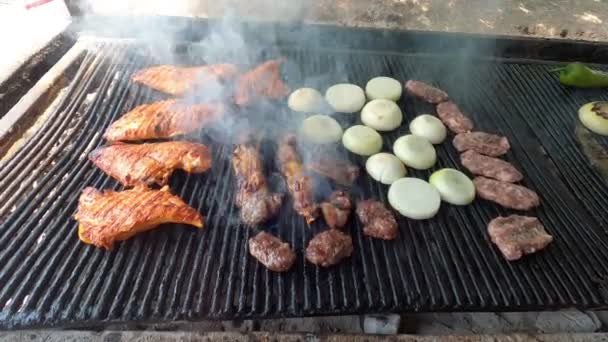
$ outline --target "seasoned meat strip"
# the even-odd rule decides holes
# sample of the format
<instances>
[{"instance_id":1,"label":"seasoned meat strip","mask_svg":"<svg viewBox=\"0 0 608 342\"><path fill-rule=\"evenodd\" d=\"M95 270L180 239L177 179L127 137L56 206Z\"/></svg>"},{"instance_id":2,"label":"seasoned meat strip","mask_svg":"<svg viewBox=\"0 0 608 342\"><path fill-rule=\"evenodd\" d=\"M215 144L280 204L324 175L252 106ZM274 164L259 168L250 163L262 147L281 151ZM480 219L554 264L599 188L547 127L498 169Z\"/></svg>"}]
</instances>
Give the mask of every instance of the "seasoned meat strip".
<instances>
[{"instance_id":1,"label":"seasoned meat strip","mask_svg":"<svg viewBox=\"0 0 608 342\"><path fill-rule=\"evenodd\" d=\"M308 170L330 179L341 185L347 186L351 186L358 177L360 173L359 167L351 163L347 160L335 158L328 153L322 152L311 158L312 160L306 164L307 171Z\"/></svg>"},{"instance_id":2,"label":"seasoned meat strip","mask_svg":"<svg viewBox=\"0 0 608 342\"><path fill-rule=\"evenodd\" d=\"M435 104L448 100L449 96L446 92L442 90L420 81L413 80L409 80L405 83L405 87L408 93L430 103Z\"/></svg>"},{"instance_id":3,"label":"seasoned meat strip","mask_svg":"<svg viewBox=\"0 0 608 342\"><path fill-rule=\"evenodd\" d=\"M166 185L169 177L175 169L181 169L191 173L202 173L211 167L212 159L210 151L205 145L183 141L171 141L167 142L144 144L119 144L97 148L89 154L89 158L95 165L121 183L126 186L133 186L139 184L152 185L150 184Z\"/></svg>"},{"instance_id":4,"label":"seasoned meat strip","mask_svg":"<svg viewBox=\"0 0 608 342\"><path fill-rule=\"evenodd\" d=\"M398 234L398 228L396 220L393 214L381 202L373 200L365 200L357 203L357 207L356 212L360 220L364 226L363 231L365 235L379 239L388 240L392 240L396 238Z\"/></svg>"},{"instance_id":5,"label":"seasoned meat strip","mask_svg":"<svg viewBox=\"0 0 608 342\"><path fill-rule=\"evenodd\" d=\"M82 242L110 250L115 242L125 240L141 232L151 230L164 223L179 223L192 225L199 228L203 227L204 222L201 214L178 197L170 193L168 185L159 190L151 189L141 185L132 189L121 191L99 191L91 186L84 189L79 199L77 212L73 217L79 222L78 235Z\"/></svg>"},{"instance_id":6,"label":"seasoned meat strip","mask_svg":"<svg viewBox=\"0 0 608 342\"><path fill-rule=\"evenodd\" d=\"M352 208L352 202L347 192L338 189L331 194L328 202L321 203L321 210L326 223L332 229L342 229L346 224Z\"/></svg>"},{"instance_id":7,"label":"seasoned meat strip","mask_svg":"<svg viewBox=\"0 0 608 342\"><path fill-rule=\"evenodd\" d=\"M484 199L498 203L504 207L520 210L528 210L538 206L540 202L538 195L533 191L523 186L482 177L476 177L473 181L478 195Z\"/></svg>"},{"instance_id":8,"label":"seasoned meat strip","mask_svg":"<svg viewBox=\"0 0 608 342\"><path fill-rule=\"evenodd\" d=\"M140 70L134 73L131 78L133 82L140 83L145 85L153 89L176 96L182 96L187 92L199 86L203 86L210 82L215 82L232 79L237 75L238 70L233 64L218 64L214 65L210 65L191 67L183 67L171 65L159 65Z\"/></svg>"},{"instance_id":9,"label":"seasoned meat strip","mask_svg":"<svg viewBox=\"0 0 608 342\"><path fill-rule=\"evenodd\" d=\"M232 157L232 162L233 168L237 181L237 190L235 202L237 206L241 209L240 213L242 221L249 226L253 226L265 222L276 215L282 203L283 194L272 193L268 187L264 172L262 160L258 147L247 143L236 145Z\"/></svg>"},{"instance_id":10,"label":"seasoned meat strip","mask_svg":"<svg viewBox=\"0 0 608 342\"><path fill-rule=\"evenodd\" d=\"M297 213L305 218L308 224L312 223L318 215L318 207L314 202L314 198L313 179L309 176L305 174L301 158L296 148L296 137L292 134L288 134L280 141L278 149L277 156L280 171L284 175L290 193L293 199L293 203L294 209Z\"/></svg>"},{"instance_id":11,"label":"seasoned meat strip","mask_svg":"<svg viewBox=\"0 0 608 342\"><path fill-rule=\"evenodd\" d=\"M353 249L352 238L339 230L329 229L318 234L311 240L306 250L306 257L308 261L318 266L327 267L338 264L343 259L351 256Z\"/></svg>"},{"instance_id":12,"label":"seasoned meat strip","mask_svg":"<svg viewBox=\"0 0 608 342\"><path fill-rule=\"evenodd\" d=\"M462 165L475 175L479 175L506 182L513 183L521 181L523 179L523 175L511 164L501 159L485 156L478 153L472 150L470 150L461 154L460 158Z\"/></svg>"},{"instance_id":13,"label":"seasoned meat strip","mask_svg":"<svg viewBox=\"0 0 608 342\"><path fill-rule=\"evenodd\" d=\"M442 122L453 132L457 134L460 133L464 133L473 130L473 123L470 118L467 117L454 102L450 101L446 101L438 104L436 108L437 113Z\"/></svg>"},{"instance_id":14,"label":"seasoned meat strip","mask_svg":"<svg viewBox=\"0 0 608 342\"><path fill-rule=\"evenodd\" d=\"M274 60L270 60L245 73L238 78L235 89L234 99L236 104L241 107L246 106L259 99L265 97L271 99L279 99L284 97L288 94L289 90L282 80L280 74L280 66L283 62L282 58Z\"/></svg>"},{"instance_id":15,"label":"seasoned meat strip","mask_svg":"<svg viewBox=\"0 0 608 342\"><path fill-rule=\"evenodd\" d=\"M553 240L553 237L547 233L543 225L537 218L517 215L511 215L507 217L499 217L492 220L488 226L488 232L493 243L495 243L506 259L510 261L520 259L523 255L534 253L543 249Z\"/></svg>"},{"instance_id":16,"label":"seasoned meat strip","mask_svg":"<svg viewBox=\"0 0 608 342\"><path fill-rule=\"evenodd\" d=\"M217 121L223 117L225 113L225 106L219 103L199 104L190 104L182 103L174 99L170 99L141 105L134 108L115 121L108 127L103 136L107 140L112 142L117 141L134 141L152 139L159 139L170 138L196 131L205 126Z\"/></svg>"},{"instance_id":17,"label":"seasoned meat strip","mask_svg":"<svg viewBox=\"0 0 608 342\"><path fill-rule=\"evenodd\" d=\"M506 153L510 148L508 138L492 134L481 132L469 132L467 133L461 133L456 135L453 141L454 147L460 152L471 150L473 150L481 154L494 157L502 155Z\"/></svg>"},{"instance_id":18,"label":"seasoned meat strip","mask_svg":"<svg viewBox=\"0 0 608 342\"><path fill-rule=\"evenodd\" d=\"M282 272L289 270L294 263L296 258L295 254L288 244L271 234L265 232L261 232L249 239L249 251L252 256L271 271Z\"/></svg>"}]
</instances>

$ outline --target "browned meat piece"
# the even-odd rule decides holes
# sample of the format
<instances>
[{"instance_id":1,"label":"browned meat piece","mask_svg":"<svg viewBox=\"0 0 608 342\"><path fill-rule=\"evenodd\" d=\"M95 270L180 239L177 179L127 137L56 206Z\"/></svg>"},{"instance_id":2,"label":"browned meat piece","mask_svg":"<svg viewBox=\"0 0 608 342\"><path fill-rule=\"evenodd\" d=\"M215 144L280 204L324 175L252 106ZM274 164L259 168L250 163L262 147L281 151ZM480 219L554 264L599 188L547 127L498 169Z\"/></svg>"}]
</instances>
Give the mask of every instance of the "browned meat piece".
<instances>
[{"instance_id":1,"label":"browned meat piece","mask_svg":"<svg viewBox=\"0 0 608 342\"><path fill-rule=\"evenodd\" d=\"M449 98L448 94L442 90L420 81L412 80L408 80L405 84L405 88L410 94L430 103L435 104L442 102L447 101Z\"/></svg>"},{"instance_id":2,"label":"browned meat piece","mask_svg":"<svg viewBox=\"0 0 608 342\"><path fill-rule=\"evenodd\" d=\"M543 225L537 218L517 215L511 215L507 217L499 217L492 220L488 226L488 231L493 243L495 243L507 260L511 261L519 259L524 255L534 253L543 249L553 240L553 237L547 233Z\"/></svg>"},{"instance_id":3,"label":"browned meat piece","mask_svg":"<svg viewBox=\"0 0 608 342\"><path fill-rule=\"evenodd\" d=\"M159 65L140 70L134 73L131 78L133 82L141 83L153 89L176 96L180 96L198 86L203 86L209 82L214 82L232 79L237 75L238 71L234 65L230 64L218 64L216 65L211 65L192 67L182 67L170 65Z\"/></svg>"},{"instance_id":4,"label":"browned meat piece","mask_svg":"<svg viewBox=\"0 0 608 342\"><path fill-rule=\"evenodd\" d=\"M436 108L438 116L445 125L453 132L457 134L460 133L464 133L473 130L473 123L470 118L467 117L454 102L450 101L446 101L438 104Z\"/></svg>"},{"instance_id":5,"label":"browned meat piece","mask_svg":"<svg viewBox=\"0 0 608 342\"><path fill-rule=\"evenodd\" d=\"M326 223L332 229L342 229L346 225L352 208L352 203L349 195L345 191L337 190L331 194L328 202L323 202L321 205L321 210Z\"/></svg>"},{"instance_id":6,"label":"browned meat piece","mask_svg":"<svg viewBox=\"0 0 608 342\"><path fill-rule=\"evenodd\" d=\"M289 90L282 80L280 73L280 65L283 63L282 59L268 61L245 73L238 78L235 90L234 100L236 104L242 107L250 104L260 98L265 97L271 99L279 99L285 97L289 92Z\"/></svg>"},{"instance_id":7,"label":"browned meat piece","mask_svg":"<svg viewBox=\"0 0 608 342\"><path fill-rule=\"evenodd\" d=\"M271 271L282 272L289 270L294 263L296 258L295 254L288 244L271 234L265 232L261 232L249 239L249 251L252 256Z\"/></svg>"},{"instance_id":8,"label":"browned meat piece","mask_svg":"<svg viewBox=\"0 0 608 342\"><path fill-rule=\"evenodd\" d=\"M506 153L510 148L509 140L505 137L482 132L469 132L467 133L461 133L455 136L453 143L454 147L460 152L472 150L481 154L494 157L502 155Z\"/></svg>"},{"instance_id":9,"label":"browned meat piece","mask_svg":"<svg viewBox=\"0 0 608 342\"><path fill-rule=\"evenodd\" d=\"M351 256L353 249L352 238L339 230L331 229L316 235L310 242L306 250L306 257L308 261L318 266L327 267L338 264L343 259Z\"/></svg>"},{"instance_id":10,"label":"browned meat piece","mask_svg":"<svg viewBox=\"0 0 608 342\"><path fill-rule=\"evenodd\" d=\"M91 187L85 188L80 196L77 212L73 217L79 222L78 235L82 242L107 249L111 249L114 242L128 239L138 233L150 230L164 223L180 223L193 225L199 228L203 228L203 217L199 212L184 202L178 197L170 193L167 185L159 190L154 190L141 186L132 189L118 192L114 191L99 191Z\"/></svg>"},{"instance_id":11,"label":"browned meat piece","mask_svg":"<svg viewBox=\"0 0 608 342\"><path fill-rule=\"evenodd\" d=\"M357 203L357 207L356 212L360 220L364 226L363 231L365 235L378 239L391 240L395 239L398 234L398 228L396 220L393 214L381 202L373 200L365 200Z\"/></svg>"},{"instance_id":12,"label":"browned meat piece","mask_svg":"<svg viewBox=\"0 0 608 342\"><path fill-rule=\"evenodd\" d=\"M297 213L305 218L308 224L312 223L318 215L318 207L314 202L314 196L313 181L311 177L305 174L300 155L298 153L296 147L296 139L294 134L288 134L280 141L277 154L279 169L285 178L294 203L294 209Z\"/></svg>"},{"instance_id":13,"label":"browned meat piece","mask_svg":"<svg viewBox=\"0 0 608 342\"><path fill-rule=\"evenodd\" d=\"M243 222L250 226L253 226L265 222L277 214L282 202L282 194L273 193L269 190L264 172L261 156L258 147L245 143L236 146L233 153L232 160L233 168L237 182L236 204L241 210L240 214Z\"/></svg>"},{"instance_id":14,"label":"browned meat piece","mask_svg":"<svg viewBox=\"0 0 608 342\"><path fill-rule=\"evenodd\" d=\"M308 170L330 179L341 185L347 186L351 186L358 177L360 173L359 167L349 162L348 160L338 159L326 153L321 153L317 156L313 158L315 159L306 164L307 171Z\"/></svg>"},{"instance_id":15,"label":"browned meat piece","mask_svg":"<svg viewBox=\"0 0 608 342\"><path fill-rule=\"evenodd\" d=\"M99 168L126 186L132 186L143 183L149 185L153 184L166 185L169 177L175 169L181 169L190 173L202 173L211 167L212 160L210 151L205 145L182 141L166 142L134 145L130 144L118 144L99 148L89 153L89 159Z\"/></svg>"},{"instance_id":16,"label":"browned meat piece","mask_svg":"<svg viewBox=\"0 0 608 342\"><path fill-rule=\"evenodd\" d=\"M528 210L538 206L540 204L540 200L537 194L533 191L523 186L482 177L475 177L474 182L477 193L481 198L498 203L504 207L520 210Z\"/></svg>"},{"instance_id":17,"label":"browned meat piece","mask_svg":"<svg viewBox=\"0 0 608 342\"><path fill-rule=\"evenodd\" d=\"M133 141L151 139L158 139L169 138L196 131L208 124L216 121L223 117L224 113L224 106L218 103L210 104L198 104L190 105L178 102L174 99L172 99L141 105L136 107L111 124L104 134L104 138L109 141Z\"/></svg>"},{"instance_id":18,"label":"browned meat piece","mask_svg":"<svg viewBox=\"0 0 608 342\"><path fill-rule=\"evenodd\" d=\"M496 179L501 181L513 183L521 181L523 179L523 175L511 164L501 159L485 156L478 153L472 150L470 150L461 154L460 158L462 165L474 174Z\"/></svg>"}]
</instances>

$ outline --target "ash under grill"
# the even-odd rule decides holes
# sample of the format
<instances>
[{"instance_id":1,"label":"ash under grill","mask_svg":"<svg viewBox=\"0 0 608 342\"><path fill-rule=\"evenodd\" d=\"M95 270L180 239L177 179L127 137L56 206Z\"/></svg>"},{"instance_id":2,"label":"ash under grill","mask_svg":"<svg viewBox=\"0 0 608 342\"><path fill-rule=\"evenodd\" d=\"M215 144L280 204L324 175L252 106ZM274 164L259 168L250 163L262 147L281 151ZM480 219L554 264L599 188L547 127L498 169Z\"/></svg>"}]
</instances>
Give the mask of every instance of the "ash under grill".
<instances>
[{"instance_id":1,"label":"ash under grill","mask_svg":"<svg viewBox=\"0 0 608 342\"><path fill-rule=\"evenodd\" d=\"M534 211L556 240L544 251L512 263L505 261L486 234L486 224L494 217L512 212L479 199L466 208L443 204L437 218L421 222L399 218L400 235L393 243L364 238L360 224L353 219L348 227L353 238L354 256L336 267L322 270L304 261L303 250L314 234L322 230L321 222L309 228L286 202L278 218L262 228L292 244L298 258L290 273L271 273L249 256L245 245L254 232L240 223L234 204L234 182L229 161L231 147L213 143L214 163L212 170L202 175L188 175L179 172L171 178L171 190L205 215L207 223L204 230L170 224L116 245L111 253L81 243L77 237L77 224L72 218L81 190L88 185L101 189L119 189L118 185L85 158L91 150L104 144L100 135L112 121L135 106L162 98L160 94L129 82L130 73L149 64L161 62L141 55L137 45L106 42L86 52L65 98L47 122L25 146L0 168L0 327L91 325L112 321L139 321L253 318L382 312L539 310L568 307L597 308L608 305L608 214L608 186L577 145L575 134L576 111L581 104L597 99L608 100L605 92L563 89L548 72L550 65L522 62L510 63L482 60L465 73L455 71L458 66L451 56L287 49L281 52L302 75L328 75L328 82L348 81L361 85L374 76L387 75L401 80L414 79L428 80L447 91L471 116L479 129L508 136L513 147L506 158L523 171L526 185L540 194L542 206ZM386 199L387 187L360 176L355 197ZM456 152L448 141L437 148L439 162L432 170L447 166L461 169ZM434 108L405 96L399 103L407 121L418 115ZM407 131L406 125L384 136L384 150L389 151L393 141ZM409 171L411 175L427 179L433 171ZM298 77L287 80L292 89L303 85ZM90 105L82 105L90 93L97 94ZM187 55L189 64L205 62ZM260 54L260 60L277 56ZM351 159L362 166L363 159Z\"/></svg>"}]
</instances>

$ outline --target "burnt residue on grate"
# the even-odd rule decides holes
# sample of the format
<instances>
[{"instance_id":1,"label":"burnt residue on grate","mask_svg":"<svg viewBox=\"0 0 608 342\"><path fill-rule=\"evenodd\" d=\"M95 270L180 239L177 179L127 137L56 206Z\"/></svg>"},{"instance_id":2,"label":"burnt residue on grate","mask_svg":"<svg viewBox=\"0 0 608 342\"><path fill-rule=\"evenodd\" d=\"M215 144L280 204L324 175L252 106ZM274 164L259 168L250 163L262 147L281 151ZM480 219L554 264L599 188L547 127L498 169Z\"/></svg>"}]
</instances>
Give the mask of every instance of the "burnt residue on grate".
<instances>
[{"instance_id":1,"label":"burnt residue on grate","mask_svg":"<svg viewBox=\"0 0 608 342\"><path fill-rule=\"evenodd\" d=\"M167 225L118 244L111 253L79 242L73 218L80 192L86 185L102 189L119 189L118 185L85 159L88 152L103 144L101 134L118 116L139 104L157 100L163 95L129 82L130 73L153 62L134 46L107 44L85 55L65 98L46 125L20 151L0 166L0 327L101 325L105 322L282 317L307 315L469 310L510 311L571 307L596 308L608 305L604 283L608 270L608 214L608 186L578 145L575 133L576 111L581 104L608 97L603 92L564 89L546 72L550 67L540 64L482 62L462 80L449 57L303 50L285 50L280 53L303 74L330 75L362 85L374 76L388 75L404 81L411 78L430 81L444 89L472 116L479 129L508 136L513 147L507 158L525 174L525 185L540 193L542 206L534 211L556 240L544 251L512 263L505 261L486 235L486 224L494 217L512 212L480 199L465 208L443 204L438 216L431 220L416 221L399 218L400 236L394 241L374 241L362 235L360 223L353 220L349 227L354 246L353 256L335 268L321 269L305 261L303 251L312 236L323 229L323 223L314 223L310 229L286 202L278 217L262 228L291 243L298 257L292 270L283 274L271 273L248 255L247 240L255 232L241 224L233 202L234 186L229 158L232 147L218 142L222 135L200 136L213 147L215 162L211 171L198 176L177 172L171 180L171 190L206 215L206 229ZM460 168L458 155L448 141L437 148L439 163L430 171L409 171L415 177L428 178L432 171L444 167ZM356 184L355 198L386 198L387 187L364 176ZM414 116L434 109L405 95L399 102L408 123ZM384 135L384 149L389 151L393 141L408 130L407 125ZM265 154L270 174L276 172L271 143ZM91 92L96 94L89 106L81 106ZM288 80L291 87L298 87L298 76ZM255 117L260 114L253 109L241 114ZM342 65L341 76L336 74L335 65ZM341 120L354 123L355 115ZM365 160L352 157L361 166Z\"/></svg>"}]
</instances>

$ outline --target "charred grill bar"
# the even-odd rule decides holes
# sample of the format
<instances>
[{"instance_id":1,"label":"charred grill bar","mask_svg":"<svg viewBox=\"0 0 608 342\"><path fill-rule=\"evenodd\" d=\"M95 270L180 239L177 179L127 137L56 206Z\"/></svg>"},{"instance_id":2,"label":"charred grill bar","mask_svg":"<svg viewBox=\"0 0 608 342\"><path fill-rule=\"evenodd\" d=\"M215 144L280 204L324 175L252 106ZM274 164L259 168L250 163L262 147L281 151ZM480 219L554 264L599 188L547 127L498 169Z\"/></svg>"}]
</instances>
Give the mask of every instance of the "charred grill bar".
<instances>
[{"instance_id":1,"label":"charred grill bar","mask_svg":"<svg viewBox=\"0 0 608 342\"><path fill-rule=\"evenodd\" d=\"M542 206L534 211L555 240L545 251L512 264L504 260L485 230L492 217L513 213L481 199L464 209L444 205L436 218L424 222L398 218L399 234L395 241L372 240L364 236L361 223L352 216L346 228L353 238L353 255L334 268L319 268L305 261L304 252L309 241L325 227L317 221L308 228L304 219L293 211L293 203L287 198L277 217L262 228L290 244L297 256L293 269L283 274L270 272L248 255L248 239L258 233L241 222L234 198L236 191L231 162L232 146L216 144L205 135L189 137L209 144L213 152L213 169L202 175L177 172L170 180L169 188L206 217L206 229L170 225L117 244L111 253L78 242L76 222L72 218L82 188L121 189L117 183L87 160L87 153L104 144L101 136L110 123L135 106L166 98L158 93L129 81L131 74L148 65L165 62L150 55L137 41L91 40L77 62L66 95L41 129L11 158L0 164L0 327L99 326L111 321L145 322L158 320L259 318L385 312L543 310L569 307L600 308L608 306L608 214L608 185L583 152L575 135L576 111L581 104L595 100L608 100L606 92L563 89L547 71L553 66L545 61L471 56L477 60L464 74L448 48L475 38L441 37L434 53L401 50L400 45L422 40L426 33L350 32L360 45L371 44L371 37L382 37L376 45L332 48L325 39L347 37L349 30L315 27L321 34L319 49L301 49L295 29L278 36L279 50L252 50L251 63L285 56L288 71L285 78L291 87L301 86L303 75L328 75L328 83L344 79L362 85L373 76L388 75L401 80L421 79L445 89L481 130L507 136L513 146L506 158L523 172L526 186L540 194ZM589 52L592 46L572 42L568 54L559 55L559 42L550 50L536 48L537 55L516 55L523 58L571 60L573 51ZM376 198L385 201L386 187L359 176L352 199ZM438 147L439 167L460 167L458 152L448 142ZM409 121L416 114L432 111L432 107L405 95L399 103ZM530 40L497 40L506 58L536 43ZM196 45L179 44L180 62L188 64L205 63L196 53ZM407 129L406 125L384 136L385 151ZM278 173L272 152L263 154L270 173ZM598 45L588 56L602 56L603 47ZM417 177L428 178L429 172L409 171ZM242 113L260 116L254 106ZM350 161L362 167L363 160L350 156Z\"/></svg>"}]
</instances>

